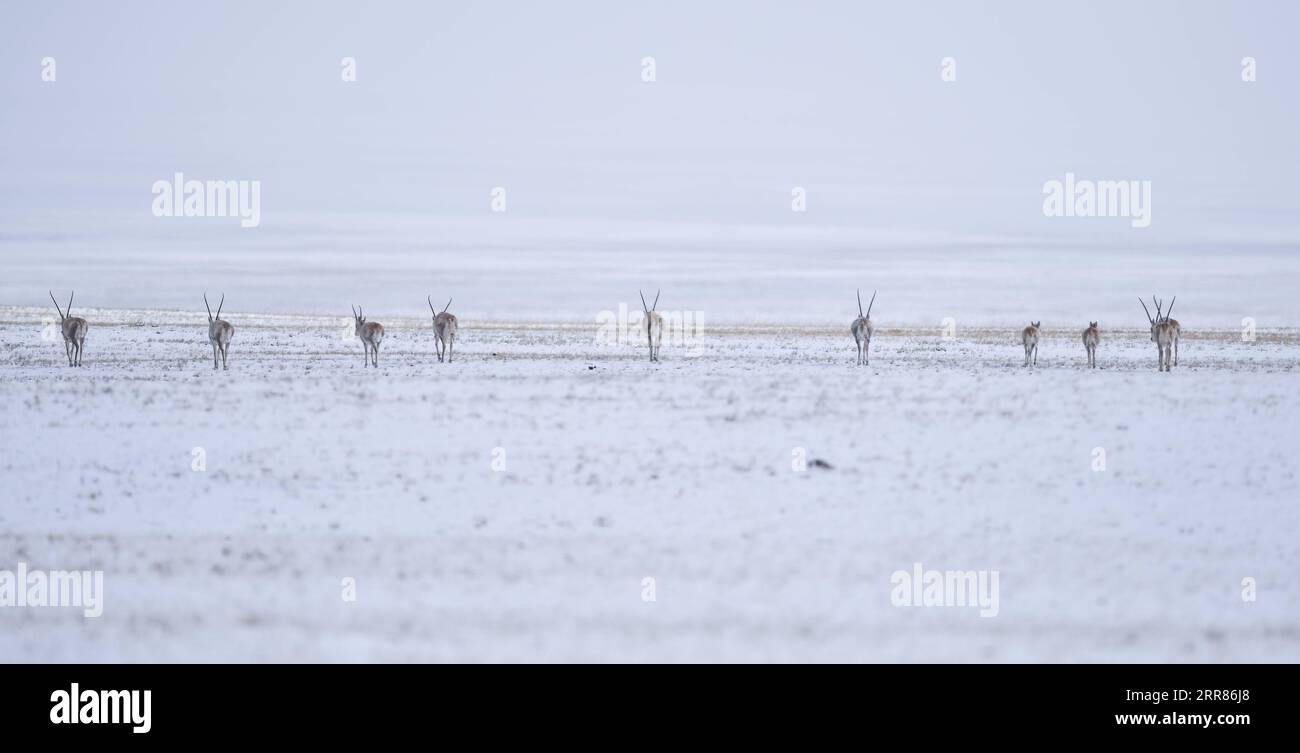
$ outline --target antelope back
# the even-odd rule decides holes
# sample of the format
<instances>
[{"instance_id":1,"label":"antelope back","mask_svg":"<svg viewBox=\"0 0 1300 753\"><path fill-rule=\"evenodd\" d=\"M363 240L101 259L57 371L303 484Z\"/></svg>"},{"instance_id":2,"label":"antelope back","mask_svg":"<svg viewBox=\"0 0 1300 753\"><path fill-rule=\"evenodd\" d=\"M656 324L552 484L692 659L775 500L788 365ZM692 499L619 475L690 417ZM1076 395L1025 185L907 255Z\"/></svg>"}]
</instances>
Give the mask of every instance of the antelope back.
<instances>
[{"instance_id":1,"label":"antelope back","mask_svg":"<svg viewBox=\"0 0 1300 753\"><path fill-rule=\"evenodd\" d=\"M1172 343L1175 333L1175 328L1171 322L1163 321L1153 327L1152 334L1152 339L1161 345L1168 345Z\"/></svg>"},{"instance_id":2,"label":"antelope back","mask_svg":"<svg viewBox=\"0 0 1300 753\"><path fill-rule=\"evenodd\" d=\"M68 317L61 322L62 329L64 338L70 340L79 340L84 338L88 327L86 320L79 317Z\"/></svg>"},{"instance_id":3,"label":"antelope back","mask_svg":"<svg viewBox=\"0 0 1300 753\"><path fill-rule=\"evenodd\" d=\"M228 342L233 335L234 327L227 321L218 319L214 319L210 324L209 329L209 339L214 341L223 342Z\"/></svg>"}]
</instances>

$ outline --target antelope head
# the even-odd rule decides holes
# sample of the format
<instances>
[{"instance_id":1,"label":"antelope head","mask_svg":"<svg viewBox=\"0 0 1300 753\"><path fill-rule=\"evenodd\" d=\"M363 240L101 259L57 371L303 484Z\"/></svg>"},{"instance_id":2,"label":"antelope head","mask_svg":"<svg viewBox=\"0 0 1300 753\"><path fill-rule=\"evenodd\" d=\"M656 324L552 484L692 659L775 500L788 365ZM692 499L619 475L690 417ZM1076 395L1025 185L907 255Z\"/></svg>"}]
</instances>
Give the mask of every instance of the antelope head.
<instances>
[{"instance_id":1,"label":"antelope head","mask_svg":"<svg viewBox=\"0 0 1300 753\"><path fill-rule=\"evenodd\" d=\"M1163 305L1163 300L1157 301L1153 294L1153 302L1157 307L1157 314L1155 318L1155 323L1168 322L1170 319L1170 314L1173 305L1176 300L1176 295L1166 310Z\"/></svg>"},{"instance_id":2,"label":"antelope head","mask_svg":"<svg viewBox=\"0 0 1300 753\"><path fill-rule=\"evenodd\" d=\"M355 333L359 338L361 335L362 329L366 322L363 311L360 307L353 306L352 309L355 326Z\"/></svg>"},{"instance_id":3,"label":"antelope head","mask_svg":"<svg viewBox=\"0 0 1300 753\"><path fill-rule=\"evenodd\" d=\"M1143 300L1140 297L1139 300L1142 305L1150 324L1151 340L1156 341L1156 335L1155 331L1158 323L1159 323L1158 314L1157 318L1153 318L1150 313ZM1153 303L1155 303L1154 295L1153 297Z\"/></svg>"},{"instance_id":4,"label":"antelope head","mask_svg":"<svg viewBox=\"0 0 1300 753\"><path fill-rule=\"evenodd\" d=\"M644 323L644 327L648 332L652 332L657 323L662 321L660 316L656 312L658 299L661 291L657 290L653 305L647 306L643 293L639 290L638 292L642 301L645 314Z\"/></svg>"},{"instance_id":5,"label":"antelope head","mask_svg":"<svg viewBox=\"0 0 1300 753\"><path fill-rule=\"evenodd\" d=\"M48 292L59 314L61 323L65 321L71 316L71 307L75 294L74 290L70 295L70 297L66 312L60 308L56 300L53 296L52 291Z\"/></svg>"},{"instance_id":6,"label":"antelope head","mask_svg":"<svg viewBox=\"0 0 1300 753\"><path fill-rule=\"evenodd\" d=\"M448 303L441 312L437 311L431 301L431 296L427 296L426 299L433 315L434 320L436 321L439 315L445 313L449 309L450 305L454 298L449 299Z\"/></svg>"},{"instance_id":7,"label":"antelope head","mask_svg":"<svg viewBox=\"0 0 1300 753\"><path fill-rule=\"evenodd\" d=\"M657 303L661 292L657 290L653 305L647 307L646 301L642 292L638 291L642 301L644 310L648 319L650 314L654 313L657 307Z\"/></svg>"},{"instance_id":8,"label":"antelope head","mask_svg":"<svg viewBox=\"0 0 1300 753\"><path fill-rule=\"evenodd\" d=\"M210 305L206 297L206 293L204 293L205 306L207 309L208 317L210 324L220 320L220 314L224 304L224 292L222 295L217 313L214 316L210 308Z\"/></svg>"},{"instance_id":9,"label":"antelope head","mask_svg":"<svg viewBox=\"0 0 1300 753\"><path fill-rule=\"evenodd\" d=\"M861 303L860 288L857 292L857 300L860 314L859 318L869 320L870 316L870 312L873 306L877 291L873 291L872 296L864 314Z\"/></svg>"}]
</instances>

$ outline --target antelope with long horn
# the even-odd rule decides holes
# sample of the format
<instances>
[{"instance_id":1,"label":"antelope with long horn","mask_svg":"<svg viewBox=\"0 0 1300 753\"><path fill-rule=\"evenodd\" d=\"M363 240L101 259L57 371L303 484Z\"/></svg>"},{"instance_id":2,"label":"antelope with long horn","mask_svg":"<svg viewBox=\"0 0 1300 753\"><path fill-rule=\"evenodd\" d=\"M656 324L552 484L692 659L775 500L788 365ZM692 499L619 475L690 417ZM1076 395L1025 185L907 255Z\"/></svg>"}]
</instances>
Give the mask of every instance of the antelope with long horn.
<instances>
[{"instance_id":1,"label":"antelope with long horn","mask_svg":"<svg viewBox=\"0 0 1300 753\"><path fill-rule=\"evenodd\" d=\"M1172 327L1163 314L1159 313L1154 319L1145 305L1144 301L1140 298L1139 300L1143 307L1149 321L1151 334L1150 339L1158 345L1158 371L1171 371L1171 353L1174 336Z\"/></svg>"},{"instance_id":2,"label":"antelope with long horn","mask_svg":"<svg viewBox=\"0 0 1300 753\"><path fill-rule=\"evenodd\" d=\"M234 327L228 322L219 318L224 304L224 292L222 296L218 310L214 317L204 292L204 300L208 315L209 327L208 334L210 343L213 349L214 363L214 370L218 369L218 358L222 369L228 370L227 361L229 343L233 337Z\"/></svg>"},{"instance_id":3,"label":"antelope with long horn","mask_svg":"<svg viewBox=\"0 0 1300 753\"><path fill-rule=\"evenodd\" d=\"M1030 366L1032 357L1032 365L1036 366L1036 360L1037 356L1041 322L1031 322L1031 324L1022 330L1022 342L1025 352L1025 361L1024 366Z\"/></svg>"},{"instance_id":4,"label":"antelope with long horn","mask_svg":"<svg viewBox=\"0 0 1300 753\"><path fill-rule=\"evenodd\" d=\"M851 325L851 332L856 342L858 354L857 365L869 365L869 345L874 329L870 316L876 294L875 290L864 314L858 289L857 294L857 300L859 307L859 316Z\"/></svg>"},{"instance_id":5,"label":"antelope with long horn","mask_svg":"<svg viewBox=\"0 0 1300 753\"><path fill-rule=\"evenodd\" d=\"M433 325L439 362L444 362L444 354L448 363L452 361L452 347L458 331L458 319L447 311L453 299L449 299L448 303L441 312L437 311L431 301L431 296L427 296L427 301L433 315Z\"/></svg>"},{"instance_id":6,"label":"antelope with long horn","mask_svg":"<svg viewBox=\"0 0 1300 753\"><path fill-rule=\"evenodd\" d=\"M1100 339L1100 334L1097 322L1093 321L1083 332L1082 340L1086 350L1088 363L1089 367L1096 368L1095 352Z\"/></svg>"},{"instance_id":7,"label":"antelope with long horn","mask_svg":"<svg viewBox=\"0 0 1300 753\"><path fill-rule=\"evenodd\" d=\"M1181 330L1180 324L1177 320L1173 319L1168 316L1168 311L1172 309L1172 305L1176 299L1176 295L1170 305L1169 309L1165 310L1163 317L1164 321L1171 325L1173 333L1173 365L1178 366L1178 353ZM1158 305L1158 313L1157 318L1161 317L1159 311L1162 307L1162 300ZM1155 302L1155 297L1153 294L1153 302Z\"/></svg>"},{"instance_id":8,"label":"antelope with long horn","mask_svg":"<svg viewBox=\"0 0 1300 753\"><path fill-rule=\"evenodd\" d=\"M664 325L662 316L656 312L660 291L656 292L655 300L653 305L647 306L643 293L639 292L643 305L643 309L645 313L644 326L648 338L649 352L649 358L651 362L658 362Z\"/></svg>"},{"instance_id":9,"label":"antelope with long horn","mask_svg":"<svg viewBox=\"0 0 1300 753\"><path fill-rule=\"evenodd\" d=\"M379 348L384 336L384 329L382 325L376 322L367 322L361 307L353 306L353 313L355 328L355 334L362 341L364 350L364 365L374 365L377 369Z\"/></svg>"},{"instance_id":10,"label":"antelope with long horn","mask_svg":"<svg viewBox=\"0 0 1300 753\"><path fill-rule=\"evenodd\" d=\"M83 348L88 325L85 319L71 316L71 308L76 291L71 292L66 312L60 308L51 291L50 296L60 316L61 330L65 345L65 352L70 366L80 367Z\"/></svg>"}]
</instances>

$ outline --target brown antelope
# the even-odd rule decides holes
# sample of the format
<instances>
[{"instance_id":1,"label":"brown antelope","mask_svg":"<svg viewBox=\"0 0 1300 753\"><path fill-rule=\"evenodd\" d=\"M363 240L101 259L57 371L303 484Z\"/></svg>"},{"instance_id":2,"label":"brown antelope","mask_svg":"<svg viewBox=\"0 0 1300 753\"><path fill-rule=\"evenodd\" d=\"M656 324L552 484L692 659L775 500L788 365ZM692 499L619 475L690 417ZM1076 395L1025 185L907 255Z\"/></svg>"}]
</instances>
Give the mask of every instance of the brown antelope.
<instances>
[{"instance_id":1,"label":"brown antelope","mask_svg":"<svg viewBox=\"0 0 1300 753\"><path fill-rule=\"evenodd\" d=\"M1171 325L1173 332L1173 365L1178 366L1178 350L1181 330L1180 323L1176 319L1169 318L1167 310L1162 318ZM1157 304L1158 310L1157 318L1161 316L1159 312L1162 307L1162 301ZM1170 309L1172 309L1173 301L1171 301ZM1153 304L1156 298L1153 294ZM1177 300L1175 295L1174 301Z\"/></svg>"},{"instance_id":2,"label":"brown antelope","mask_svg":"<svg viewBox=\"0 0 1300 753\"><path fill-rule=\"evenodd\" d=\"M85 319L71 316L71 308L75 294L74 290L70 296L66 312L60 309L50 290L50 296L60 316L62 334L65 344L65 352L70 366L80 367L83 348L88 325Z\"/></svg>"},{"instance_id":3,"label":"brown antelope","mask_svg":"<svg viewBox=\"0 0 1300 753\"><path fill-rule=\"evenodd\" d=\"M655 302L652 306L647 307L643 294L639 291L645 312L644 327L648 337L649 357L651 362L658 362L663 332L663 317L656 312L660 291L656 292Z\"/></svg>"},{"instance_id":4,"label":"brown antelope","mask_svg":"<svg viewBox=\"0 0 1300 753\"><path fill-rule=\"evenodd\" d=\"M224 292L216 315L214 316L204 292L205 305L208 315L209 325L208 336L213 349L214 361L214 370L218 369L218 356L222 369L228 370L227 361L229 343L233 337L234 327L229 322L219 319L224 303Z\"/></svg>"},{"instance_id":5,"label":"brown antelope","mask_svg":"<svg viewBox=\"0 0 1300 753\"><path fill-rule=\"evenodd\" d=\"M436 311L431 301L431 296L427 296L427 301L433 315L433 325L439 362L443 362L445 353L447 363L452 361L452 347L458 331L458 319L453 315L446 312L453 299L449 299L447 306L440 312Z\"/></svg>"},{"instance_id":6,"label":"brown antelope","mask_svg":"<svg viewBox=\"0 0 1300 753\"><path fill-rule=\"evenodd\" d=\"M860 289L857 294L857 300L859 307L859 317L852 322L851 331L856 343L858 352L857 365L869 365L869 344L874 330L870 315L876 294L875 290L865 313L863 311L860 298Z\"/></svg>"},{"instance_id":7,"label":"brown antelope","mask_svg":"<svg viewBox=\"0 0 1300 753\"><path fill-rule=\"evenodd\" d=\"M1022 330L1022 341L1025 351L1025 366L1031 366L1031 354L1032 356L1032 364L1036 366L1036 362L1041 322L1031 322L1030 325Z\"/></svg>"},{"instance_id":8,"label":"brown antelope","mask_svg":"<svg viewBox=\"0 0 1300 753\"><path fill-rule=\"evenodd\" d=\"M1152 318L1144 302L1139 299L1149 320L1151 329L1151 340L1157 343L1158 349L1158 371L1171 371L1171 364L1172 350L1174 338L1174 328L1168 320L1167 314L1158 313L1157 318Z\"/></svg>"},{"instance_id":9,"label":"brown antelope","mask_svg":"<svg viewBox=\"0 0 1300 753\"><path fill-rule=\"evenodd\" d=\"M354 306L353 313L355 324L355 334L362 341L365 352L365 365L373 364L377 369L379 348L384 336L384 329L382 325L376 322L366 322L362 309Z\"/></svg>"},{"instance_id":10,"label":"brown antelope","mask_svg":"<svg viewBox=\"0 0 1300 753\"><path fill-rule=\"evenodd\" d=\"M1100 334L1097 322L1093 321L1083 333L1082 338L1087 354L1088 365L1092 368L1096 368L1095 352L1100 339Z\"/></svg>"}]
</instances>

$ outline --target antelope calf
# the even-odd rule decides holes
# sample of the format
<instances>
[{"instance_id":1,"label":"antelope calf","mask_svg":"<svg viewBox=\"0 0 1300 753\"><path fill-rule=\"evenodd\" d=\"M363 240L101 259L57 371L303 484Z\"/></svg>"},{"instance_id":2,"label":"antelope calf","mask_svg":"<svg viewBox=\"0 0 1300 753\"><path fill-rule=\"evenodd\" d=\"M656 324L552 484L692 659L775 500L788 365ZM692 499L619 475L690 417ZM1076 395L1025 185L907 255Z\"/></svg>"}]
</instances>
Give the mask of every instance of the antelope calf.
<instances>
[{"instance_id":1,"label":"antelope calf","mask_svg":"<svg viewBox=\"0 0 1300 753\"><path fill-rule=\"evenodd\" d=\"M1100 339L1100 334L1097 322L1094 321L1089 323L1089 327L1083 331L1082 339L1086 350L1088 363L1091 368L1096 368L1095 352Z\"/></svg>"},{"instance_id":2,"label":"antelope calf","mask_svg":"<svg viewBox=\"0 0 1300 753\"><path fill-rule=\"evenodd\" d=\"M364 349L364 365L374 365L377 369L379 348L384 336L384 329L382 325L376 322L366 322L362 309L354 306L353 311L355 326L355 334L362 341Z\"/></svg>"},{"instance_id":3,"label":"antelope calf","mask_svg":"<svg viewBox=\"0 0 1300 753\"><path fill-rule=\"evenodd\" d=\"M50 290L50 296L60 316L61 331L65 344L65 354L68 360L69 366L80 367L83 348L88 325L85 319L71 316L71 308L76 291L71 292L66 312L60 309Z\"/></svg>"},{"instance_id":4,"label":"antelope calf","mask_svg":"<svg viewBox=\"0 0 1300 753\"><path fill-rule=\"evenodd\" d=\"M210 343L213 349L214 361L214 370L218 369L218 357L219 357L221 369L228 370L227 361L229 343L233 337L234 327L229 322L219 319L224 303L224 292L216 315L214 316L204 292L205 307L207 308L209 325L208 334Z\"/></svg>"},{"instance_id":5,"label":"antelope calf","mask_svg":"<svg viewBox=\"0 0 1300 753\"><path fill-rule=\"evenodd\" d=\"M865 313L863 311L860 298L860 289L857 294L857 300L859 307L859 317L852 322L851 331L856 343L858 352L857 365L861 366L869 364L869 345L874 329L870 317L870 313L876 294L875 290Z\"/></svg>"},{"instance_id":6,"label":"antelope calf","mask_svg":"<svg viewBox=\"0 0 1300 753\"><path fill-rule=\"evenodd\" d=\"M1031 366L1031 354L1032 356L1032 365L1036 365L1036 361L1039 339L1041 322L1031 322L1031 324L1022 330L1022 341L1025 351L1025 366Z\"/></svg>"},{"instance_id":7,"label":"antelope calf","mask_svg":"<svg viewBox=\"0 0 1300 753\"><path fill-rule=\"evenodd\" d=\"M431 296L427 296L427 301L433 315L433 325L439 362L443 362L445 353L447 363L452 361L452 347L458 331L458 319L453 315L446 312L453 299L449 299L447 306L440 312L436 311L431 301Z\"/></svg>"},{"instance_id":8,"label":"antelope calf","mask_svg":"<svg viewBox=\"0 0 1300 753\"><path fill-rule=\"evenodd\" d=\"M658 362L664 325L662 316L656 312L660 291L656 292L655 303L647 308L643 293L639 291L645 312L644 327L648 337L649 353L649 361Z\"/></svg>"},{"instance_id":9,"label":"antelope calf","mask_svg":"<svg viewBox=\"0 0 1300 753\"><path fill-rule=\"evenodd\" d=\"M1175 330L1168 318L1167 312L1161 313L1159 307L1157 316L1152 318L1143 300L1139 298L1150 324L1151 340L1157 343L1158 349L1158 371L1171 371L1171 365L1173 345L1175 340ZM1173 302L1171 302L1170 311L1172 308Z\"/></svg>"}]
</instances>

